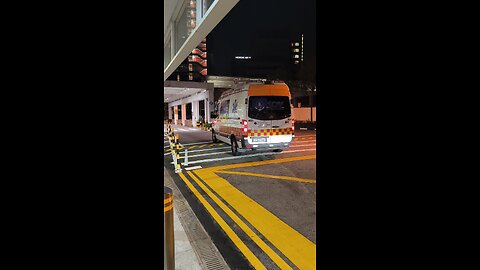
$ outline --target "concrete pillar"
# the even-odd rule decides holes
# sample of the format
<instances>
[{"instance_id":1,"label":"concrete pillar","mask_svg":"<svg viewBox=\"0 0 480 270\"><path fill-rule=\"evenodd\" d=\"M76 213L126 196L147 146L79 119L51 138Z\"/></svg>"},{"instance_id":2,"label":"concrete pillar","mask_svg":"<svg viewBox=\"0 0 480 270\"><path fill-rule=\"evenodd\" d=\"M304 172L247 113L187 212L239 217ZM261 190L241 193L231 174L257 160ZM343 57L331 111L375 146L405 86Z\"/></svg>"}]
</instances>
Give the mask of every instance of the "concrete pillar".
<instances>
[{"instance_id":1,"label":"concrete pillar","mask_svg":"<svg viewBox=\"0 0 480 270\"><path fill-rule=\"evenodd\" d=\"M211 119L210 118L210 113L213 112L214 108L214 89L213 85L211 86L209 86L207 91L208 95L208 99L206 100L207 108L206 112L208 115L208 121L210 122L213 120Z\"/></svg>"},{"instance_id":2,"label":"concrete pillar","mask_svg":"<svg viewBox=\"0 0 480 270\"><path fill-rule=\"evenodd\" d=\"M208 110L209 106L208 105L208 101L209 103L208 99L204 99L204 114L206 115L203 115L204 119L204 120L206 123L210 122L210 114Z\"/></svg>"},{"instance_id":3,"label":"concrete pillar","mask_svg":"<svg viewBox=\"0 0 480 270\"><path fill-rule=\"evenodd\" d=\"M182 108L181 106L181 125L185 126L186 114L186 104L181 104Z\"/></svg>"},{"instance_id":4,"label":"concrete pillar","mask_svg":"<svg viewBox=\"0 0 480 270\"><path fill-rule=\"evenodd\" d=\"M193 123L194 128L196 125L196 120L199 120L199 101L197 100L198 101L193 101L192 104L192 120L194 120Z\"/></svg>"},{"instance_id":5,"label":"concrete pillar","mask_svg":"<svg viewBox=\"0 0 480 270\"><path fill-rule=\"evenodd\" d=\"M172 113L173 108L174 107L168 106L168 119L173 119L173 111Z\"/></svg>"},{"instance_id":6,"label":"concrete pillar","mask_svg":"<svg viewBox=\"0 0 480 270\"><path fill-rule=\"evenodd\" d=\"M173 106L174 112L174 124L177 125L178 125L178 121L179 117L178 112L178 108L177 106Z\"/></svg>"}]
</instances>

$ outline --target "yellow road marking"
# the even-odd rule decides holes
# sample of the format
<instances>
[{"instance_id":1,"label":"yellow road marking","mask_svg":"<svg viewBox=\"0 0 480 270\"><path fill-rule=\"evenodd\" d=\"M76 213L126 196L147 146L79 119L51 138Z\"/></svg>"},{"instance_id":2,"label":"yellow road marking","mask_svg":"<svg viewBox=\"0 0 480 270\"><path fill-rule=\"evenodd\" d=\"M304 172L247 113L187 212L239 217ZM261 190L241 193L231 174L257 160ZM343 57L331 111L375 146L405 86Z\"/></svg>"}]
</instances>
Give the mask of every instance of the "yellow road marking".
<instances>
[{"instance_id":1,"label":"yellow road marking","mask_svg":"<svg viewBox=\"0 0 480 270\"><path fill-rule=\"evenodd\" d=\"M243 254L255 269L267 269L261 262L253 253L242 241L238 236L219 214L213 208L190 182L180 171L179 175L185 183L203 205L232 241Z\"/></svg>"},{"instance_id":2,"label":"yellow road marking","mask_svg":"<svg viewBox=\"0 0 480 270\"><path fill-rule=\"evenodd\" d=\"M202 148L208 145L206 144L200 146L197 148Z\"/></svg>"},{"instance_id":3,"label":"yellow road marking","mask_svg":"<svg viewBox=\"0 0 480 270\"><path fill-rule=\"evenodd\" d=\"M269 175L263 174L252 173L248 172L230 171L216 171L216 173L221 173L238 175L242 175L258 177L267 178L277 179L294 181L310 183L316 183L316 180L299 178L286 176Z\"/></svg>"},{"instance_id":4,"label":"yellow road marking","mask_svg":"<svg viewBox=\"0 0 480 270\"><path fill-rule=\"evenodd\" d=\"M192 146L191 146L187 149L192 149L196 147L196 145Z\"/></svg>"},{"instance_id":5,"label":"yellow road marking","mask_svg":"<svg viewBox=\"0 0 480 270\"><path fill-rule=\"evenodd\" d=\"M316 245L311 241L270 212L262 206L237 189L227 181L217 175L212 171L200 169L195 171L196 175L200 177L203 181L240 214L293 263L300 269L316 269Z\"/></svg>"},{"instance_id":6,"label":"yellow road marking","mask_svg":"<svg viewBox=\"0 0 480 270\"><path fill-rule=\"evenodd\" d=\"M211 144L210 147L212 147L216 145L217 144Z\"/></svg>"},{"instance_id":7,"label":"yellow road marking","mask_svg":"<svg viewBox=\"0 0 480 270\"><path fill-rule=\"evenodd\" d=\"M268 160L252 162L233 164L219 166L200 169L197 171L213 171L238 168L255 166L271 164L287 162L303 160L314 159L316 158L316 155L308 155L306 156L301 156L285 158L280 159Z\"/></svg>"},{"instance_id":8,"label":"yellow road marking","mask_svg":"<svg viewBox=\"0 0 480 270\"><path fill-rule=\"evenodd\" d=\"M231 219L237 224L238 224L241 229L262 249L281 269L293 269L274 251L257 235L231 210L215 195L191 172L189 171L186 173L210 196Z\"/></svg>"},{"instance_id":9,"label":"yellow road marking","mask_svg":"<svg viewBox=\"0 0 480 270\"><path fill-rule=\"evenodd\" d=\"M222 144L224 143L220 143L216 145L221 146L224 145Z\"/></svg>"}]
</instances>

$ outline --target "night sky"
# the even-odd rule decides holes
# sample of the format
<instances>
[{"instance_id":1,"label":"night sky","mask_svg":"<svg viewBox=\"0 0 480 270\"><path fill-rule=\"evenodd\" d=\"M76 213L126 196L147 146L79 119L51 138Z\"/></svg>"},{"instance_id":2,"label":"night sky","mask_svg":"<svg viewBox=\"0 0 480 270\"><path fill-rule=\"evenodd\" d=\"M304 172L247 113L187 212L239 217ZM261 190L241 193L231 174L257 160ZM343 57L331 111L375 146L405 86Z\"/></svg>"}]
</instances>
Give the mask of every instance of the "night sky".
<instances>
[{"instance_id":1,"label":"night sky","mask_svg":"<svg viewBox=\"0 0 480 270\"><path fill-rule=\"evenodd\" d=\"M299 39L301 34L304 33L304 61L315 61L316 41L316 5L315 0L297 0L293 1L281 0L241 0L214 29L207 37L208 65L208 75L230 76L232 59L237 55L261 56L280 59L285 62L289 62L289 42L294 39Z\"/></svg>"}]
</instances>

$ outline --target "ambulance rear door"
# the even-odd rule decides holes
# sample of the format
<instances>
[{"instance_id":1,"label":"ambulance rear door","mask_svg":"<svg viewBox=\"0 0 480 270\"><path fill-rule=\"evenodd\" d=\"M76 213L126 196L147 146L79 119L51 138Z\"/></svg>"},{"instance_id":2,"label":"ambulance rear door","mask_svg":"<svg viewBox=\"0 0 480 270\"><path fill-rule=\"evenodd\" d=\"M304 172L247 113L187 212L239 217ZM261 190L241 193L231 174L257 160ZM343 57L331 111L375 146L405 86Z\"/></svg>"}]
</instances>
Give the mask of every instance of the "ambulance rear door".
<instances>
[{"instance_id":1,"label":"ambulance rear door","mask_svg":"<svg viewBox=\"0 0 480 270\"><path fill-rule=\"evenodd\" d=\"M274 135L286 134L291 133L289 129L291 129L291 111L290 100L288 96L250 96L248 109L249 127L257 138L252 138L254 143L257 142L274 143L270 137Z\"/></svg>"}]
</instances>

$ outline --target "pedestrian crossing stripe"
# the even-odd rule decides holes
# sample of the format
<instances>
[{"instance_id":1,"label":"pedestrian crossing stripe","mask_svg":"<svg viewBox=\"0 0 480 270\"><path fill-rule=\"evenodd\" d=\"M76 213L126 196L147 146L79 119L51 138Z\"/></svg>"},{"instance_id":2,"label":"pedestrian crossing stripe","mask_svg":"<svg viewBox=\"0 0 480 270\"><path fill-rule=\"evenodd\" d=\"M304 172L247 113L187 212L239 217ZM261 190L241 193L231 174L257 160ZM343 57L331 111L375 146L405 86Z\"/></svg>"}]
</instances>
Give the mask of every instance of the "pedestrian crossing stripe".
<instances>
[{"instance_id":1,"label":"pedestrian crossing stripe","mask_svg":"<svg viewBox=\"0 0 480 270\"><path fill-rule=\"evenodd\" d=\"M218 143L216 144L215 143L211 144L195 145L187 147L183 147L177 146L177 150L189 149L188 150L198 147L199 148L208 147L206 146L210 147L221 146L225 144L223 143ZM169 149L165 149L165 153L171 152L171 151L170 147Z\"/></svg>"},{"instance_id":2,"label":"pedestrian crossing stripe","mask_svg":"<svg viewBox=\"0 0 480 270\"><path fill-rule=\"evenodd\" d=\"M175 146L179 149L176 150L183 150L185 149L190 150L196 148L198 149L206 147L210 147L212 148L218 146L222 146L225 144L223 143L211 143L209 144L204 144L194 145L185 147ZM312 141L310 140L316 138L314 137L297 137L294 140L296 141L303 140ZM171 149L165 149L165 153L171 152Z\"/></svg>"}]
</instances>

